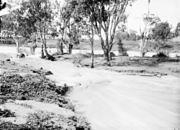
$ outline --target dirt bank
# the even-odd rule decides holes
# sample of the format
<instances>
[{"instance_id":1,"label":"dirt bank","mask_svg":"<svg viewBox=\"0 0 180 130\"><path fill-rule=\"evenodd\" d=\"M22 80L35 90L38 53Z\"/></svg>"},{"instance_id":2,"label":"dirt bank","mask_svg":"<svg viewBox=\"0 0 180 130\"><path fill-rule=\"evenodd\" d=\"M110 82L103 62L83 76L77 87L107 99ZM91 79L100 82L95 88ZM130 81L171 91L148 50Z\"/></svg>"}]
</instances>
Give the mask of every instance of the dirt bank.
<instances>
[{"instance_id":1,"label":"dirt bank","mask_svg":"<svg viewBox=\"0 0 180 130\"><path fill-rule=\"evenodd\" d=\"M2 59L0 59L0 119L0 129L58 129L66 129L71 130L80 128L82 129L87 128L91 128L87 120L81 114L77 113L72 102L68 99L67 94L69 93L72 86L67 86L66 84L62 85L56 85L56 82L52 81L53 80L48 79L46 75L52 75L53 73L49 71L42 69L36 69L27 65L27 64L23 65L23 66L13 61L6 55L1 55Z\"/></svg>"},{"instance_id":2,"label":"dirt bank","mask_svg":"<svg viewBox=\"0 0 180 130\"><path fill-rule=\"evenodd\" d=\"M27 58L18 60L19 63L24 64L28 64L37 67L42 67L49 70L55 75L49 76L60 84L68 83L70 85L74 86L73 92L70 94L71 99L76 105L77 110L87 116L87 117L91 124L93 129L98 130L108 130L112 129L117 130L119 129L128 130L136 129L141 130L147 129L148 130L159 130L179 128L180 120L179 121L180 113L179 109L180 103L180 79L170 75L160 77L154 76L150 77L126 75L122 75L121 73L109 71L101 69L76 68L76 66L69 62L60 61L54 62L32 58Z\"/></svg>"}]
</instances>

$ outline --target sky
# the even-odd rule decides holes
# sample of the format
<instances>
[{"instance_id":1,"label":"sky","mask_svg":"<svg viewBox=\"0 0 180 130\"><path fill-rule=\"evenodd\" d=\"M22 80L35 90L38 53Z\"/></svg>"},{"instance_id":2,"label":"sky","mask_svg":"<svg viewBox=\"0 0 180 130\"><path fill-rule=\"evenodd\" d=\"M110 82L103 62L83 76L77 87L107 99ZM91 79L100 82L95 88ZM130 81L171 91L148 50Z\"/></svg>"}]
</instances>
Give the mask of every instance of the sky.
<instances>
[{"instance_id":1,"label":"sky","mask_svg":"<svg viewBox=\"0 0 180 130\"><path fill-rule=\"evenodd\" d=\"M180 0L151 0L150 7L150 13L154 13L156 15L160 17L161 21L166 22L166 21L170 23L173 29L174 28L175 28L178 22L180 22ZM136 0L132 5L132 7L129 7L127 11L128 17L128 21L127 25L129 29L132 29L137 31L138 32L143 24L142 19L144 13L147 13L148 7L148 0Z\"/></svg>"},{"instance_id":2,"label":"sky","mask_svg":"<svg viewBox=\"0 0 180 130\"><path fill-rule=\"evenodd\" d=\"M172 26L173 30L175 28L178 22L180 22L180 0L151 0L150 9L150 13L154 13L155 15L159 16L161 20L165 22L165 21L169 22ZM127 24L128 30L134 30L138 32L140 31L140 28L143 28L143 20L142 22L143 14L146 13L147 13L148 4L148 0L136 0L132 5L130 8L129 6L126 12L128 15L128 20ZM10 3L12 3L12 1L20 1L22 0L3 0L6 1L11 1ZM7 13L7 10L3 10L5 11L1 11L1 14ZM60 0L61 2L65 0Z\"/></svg>"}]
</instances>

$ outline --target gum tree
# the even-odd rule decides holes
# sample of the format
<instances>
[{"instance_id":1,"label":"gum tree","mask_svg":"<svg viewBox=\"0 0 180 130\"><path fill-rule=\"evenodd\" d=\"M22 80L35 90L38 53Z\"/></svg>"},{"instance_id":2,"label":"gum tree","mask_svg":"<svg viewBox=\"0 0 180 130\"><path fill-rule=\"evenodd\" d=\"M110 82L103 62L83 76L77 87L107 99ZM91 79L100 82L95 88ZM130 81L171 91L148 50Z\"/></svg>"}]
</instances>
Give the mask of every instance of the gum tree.
<instances>
[{"instance_id":1,"label":"gum tree","mask_svg":"<svg viewBox=\"0 0 180 130\"><path fill-rule=\"evenodd\" d=\"M60 2L56 0L54 6L54 19L56 27L60 28L57 30L59 33L60 37L59 42L60 40L59 47L59 51L62 55L63 53L63 45L64 45L68 46L69 52L70 53L72 52L72 48L73 44L78 44L79 42L79 26L78 22L80 22L79 18L80 18L76 12L76 8L77 2L76 0L67 0L62 6Z\"/></svg>"},{"instance_id":2,"label":"gum tree","mask_svg":"<svg viewBox=\"0 0 180 130\"><path fill-rule=\"evenodd\" d=\"M47 59L51 60L55 59L48 53L47 48L46 39L46 35L48 32L49 27L52 19L52 14L51 16L52 12L50 2L47 0L30 0L30 7L28 12L36 19L36 23L35 23L37 30L38 34L39 33L42 43L42 51L41 49L42 54L41 56L42 58L46 57ZM44 55L45 52L45 56Z\"/></svg>"},{"instance_id":3,"label":"gum tree","mask_svg":"<svg viewBox=\"0 0 180 130\"><path fill-rule=\"evenodd\" d=\"M180 36L180 22L178 23L177 24L175 31L175 35L176 37Z\"/></svg>"},{"instance_id":4,"label":"gum tree","mask_svg":"<svg viewBox=\"0 0 180 130\"><path fill-rule=\"evenodd\" d=\"M144 57L144 56L147 51L147 43L148 45L150 38L151 33L152 35L152 28L161 21L159 17L154 14L148 14L150 13L146 14L145 14L143 18L144 26L143 30L140 30L141 36L141 41L139 45L140 47L141 56Z\"/></svg>"},{"instance_id":5,"label":"gum tree","mask_svg":"<svg viewBox=\"0 0 180 130\"><path fill-rule=\"evenodd\" d=\"M152 32L153 32L152 36L154 40L158 43L157 48L158 54L160 50L163 49L163 48L166 44L166 42L171 31L171 28L168 22L163 22L156 24L157 25L153 28Z\"/></svg>"},{"instance_id":6,"label":"gum tree","mask_svg":"<svg viewBox=\"0 0 180 130\"><path fill-rule=\"evenodd\" d=\"M114 44L114 40L115 34L117 27L121 22L125 22L126 18L127 18L125 14L126 8L135 0L79 0L78 2L80 3L81 7L81 12L85 13L88 18L90 18L90 20L92 24L93 27L97 33L99 37L101 42L101 46L108 64L110 65L110 53Z\"/></svg>"}]
</instances>

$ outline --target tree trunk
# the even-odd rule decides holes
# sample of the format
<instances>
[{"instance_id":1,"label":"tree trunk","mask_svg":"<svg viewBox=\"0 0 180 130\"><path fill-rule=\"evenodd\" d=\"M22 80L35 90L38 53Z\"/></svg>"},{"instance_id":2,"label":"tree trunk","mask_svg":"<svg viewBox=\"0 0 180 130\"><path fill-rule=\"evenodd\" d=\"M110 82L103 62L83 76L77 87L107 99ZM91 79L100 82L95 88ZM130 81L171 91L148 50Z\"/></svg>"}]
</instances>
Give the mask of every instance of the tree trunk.
<instances>
[{"instance_id":1,"label":"tree trunk","mask_svg":"<svg viewBox=\"0 0 180 130\"><path fill-rule=\"evenodd\" d=\"M13 38L16 44L16 48L18 54L20 51L19 38L15 36L13 36Z\"/></svg>"},{"instance_id":2,"label":"tree trunk","mask_svg":"<svg viewBox=\"0 0 180 130\"><path fill-rule=\"evenodd\" d=\"M63 39L58 39L57 46L57 50L58 54L63 55L64 54L63 47Z\"/></svg>"},{"instance_id":3,"label":"tree trunk","mask_svg":"<svg viewBox=\"0 0 180 130\"><path fill-rule=\"evenodd\" d=\"M48 50L47 52L47 47L45 39L43 41L44 49L46 57L50 56L49 55Z\"/></svg>"},{"instance_id":4,"label":"tree trunk","mask_svg":"<svg viewBox=\"0 0 180 130\"><path fill-rule=\"evenodd\" d=\"M69 44L69 54L72 54L73 44Z\"/></svg>"},{"instance_id":5,"label":"tree trunk","mask_svg":"<svg viewBox=\"0 0 180 130\"><path fill-rule=\"evenodd\" d=\"M60 44L60 52L63 56L64 53L63 48L63 41L61 39Z\"/></svg>"},{"instance_id":6,"label":"tree trunk","mask_svg":"<svg viewBox=\"0 0 180 130\"><path fill-rule=\"evenodd\" d=\"M111 61L110 53L109 49L105 48L107 49L104 49L104 53L106 61L107 61L107 65L110 66L111 66L110 59Z\"/></svg>"},{"instance_id":7,"label":"tree trunk","mask_svg":"<svg viewBox=\"0 0 180 130\"><path fill-rule=\"evenodd\" d=\"M44 49L43 43L42 42L41 49L41 58L45 58Z\"/></svg>"},{"instance_id":8,"label":"tree trunk","mask_svg":"<svg viewBox=\"0 0 180 130\"><path fill-rule=\"evenodd\" d=\"M36 42L33 42L31 46L30 47L31 55L35 55L35 50L37 46Z\"/></svg>"},{"instance_id":9,"label":"tree trunk","mask_svg":"<svg viewBox=\"0 0 180 130\"><path fill-rule=\"evenodd\" d=\"M94 68L94 32L92 22L91 25L91 29L92 37L90 37L91 45L91 68Z\"/></svg>"},{"instance_id":10,"label":"tree trunk","mask_svg":"<svg viewBox=\"0 0 180 130\"><path fill-rule=\"evenodd\" d=\"M17 39L16 44L17 53L21 52L20 51L19 41Z\"/></svg>"},{"instance_id":11,"label":"tree trunk","mask_svg":"<svg viewBox=\"0 0 180 130\"><path fill-rule=\"evenodd\" d=\"M43 40L42 38L44 47L45 54L47 58L50 56L47 50L46 40L45 33L45 28L43 34Z\"/></svg>"},{"instance_id":12,"label":"tree trunk","mask_svg":"<svg viewBox=\"0 0 180 130\"><path fill-rule=\"evenodd\" d=\"M91 45L91 68L94 68L94 42L92 40Z\"/></svg>"},{"instance_id":13,"label":"tree trunk","mask_svg":"<svg viewBox=\"0 0 180 130\"><path fill-rule=\"evenodd\" d=\"M148 42L144 39L142 39L140 45L140 49L141 57L144 57L146 52L145 51L146 42Z\"/></svg>"}]
</instances>

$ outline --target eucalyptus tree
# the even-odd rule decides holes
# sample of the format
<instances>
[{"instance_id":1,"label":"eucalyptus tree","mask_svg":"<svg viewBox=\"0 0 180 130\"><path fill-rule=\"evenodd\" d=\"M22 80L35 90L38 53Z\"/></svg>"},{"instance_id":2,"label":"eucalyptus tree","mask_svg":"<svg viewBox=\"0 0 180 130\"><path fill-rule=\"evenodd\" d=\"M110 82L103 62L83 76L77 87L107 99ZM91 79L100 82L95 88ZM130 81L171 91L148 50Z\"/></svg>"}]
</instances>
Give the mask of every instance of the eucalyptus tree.
<instances>
[{"instance_id":1,"label":"eucalyptus tree","mask_svg":"<svg viewBox=\"0 0 180 130\"><path fill-rule=\"evenodd\" d=\"M168 22L162 22L157 24L156 24L154 28L152 30L153 33L152 34L153 39L157 42L156 46L156 50L158 54L161 50L162 48L163 50L166 45L167 40L169 35L171 32L171 28Z\"/></svg>"},{"instance_id":2,"label":"eucalyptus tree","mask_svg":"<svg viewBox=\"0 0 180 130\"><path fill-rule=\"evenodd\" d=\"M147 13L145 13L143 17L144 27L142 30L140 28L141 37L141 41L139 45L142 58L143 56L144 58L144 56L147 51L147 45L149 42L150 37L149 37L152 33L152 29L155 25L161 21L159 17L154 14L150 13L150 6L151 0L148 0L148 8Z\"/></svg>"},{"instance_id":3,"label":"eucalyptus tree","mask_svg":"<svg viewBox=\"0 0 180 130\"><path fill-rule=\"evenodd\" d=\"M177 36L175 37L180 36L180 22L178 23L177 24L175 31L175 36Z\"/></svg>"},{"instance_id":4,"label":"eucalyptus tree","mask_svg":"<svg viewBox=\"0 0 180 130\"><path fill-rule=\"evenodd\" d=\"M143 18L144 24L144 29L142 30L140 30L141 36L141 41L139 45L140 47L141 56L144 57L145 54L148 50L147 46L150 40L150 35L152 35L152 28L161 21L159 17L154 14L145 14Z\"/></svg>"},{"instance_id":5,"label":"eucalyptus tree","mask_svg":"<svg viewBox=\"0 0 180 130\"><path fill-rule=\"evenodd\" d=\"M127 17L125 14L125 12L128 6L131 5L134 0L77 0L80 6L79 7L79 12L84 14L85 17L89 20L92 25L93 28L97 33L99 37L101 42L101 46L104 53L104 55L109 65L110 65L110 53L114 44L114 40L115 34L117 27L121 22L125 22Z\"/></svg>"},{"instance_id":6,"label":"eucalyptus tree","mask_svg":"<svg viewBox=\"0 0 180 130\"><path fill-rule=\"evenodd\" d=\"M19 27L23 28L25 30L31 34L34 32L40 37L42 43L41 48L41 57L43 58L47 57L46 58L51 60L55 59L48 53L47 49L46 40L46 36L48 32L49 27L51 22L52 16L51 4L50 4L49 0L29 0L22 2L22 4L20 10L18 10L18 16L20 13L20 17L17 19Z\"/></svg>"},{"instance_id":7,"label":"eucalyptus tree","mask_svg":"<svg viewBox=\"0 0 180 130\"><path fill-rule=\"evenodd\" d=\"M55 27L58 28L59 36L59 51L62 55L63 53L63 45L64 45L68 46L69 50L69 53L71 53L73 44L78 44L79 42L79 26L78 22L80 22L79 15L77 15L76 10L77 1L73 0L66 0L63 4L56 0L54 4L54 9L53 14L55 23Z\"/></svg>"}]
</instances>

